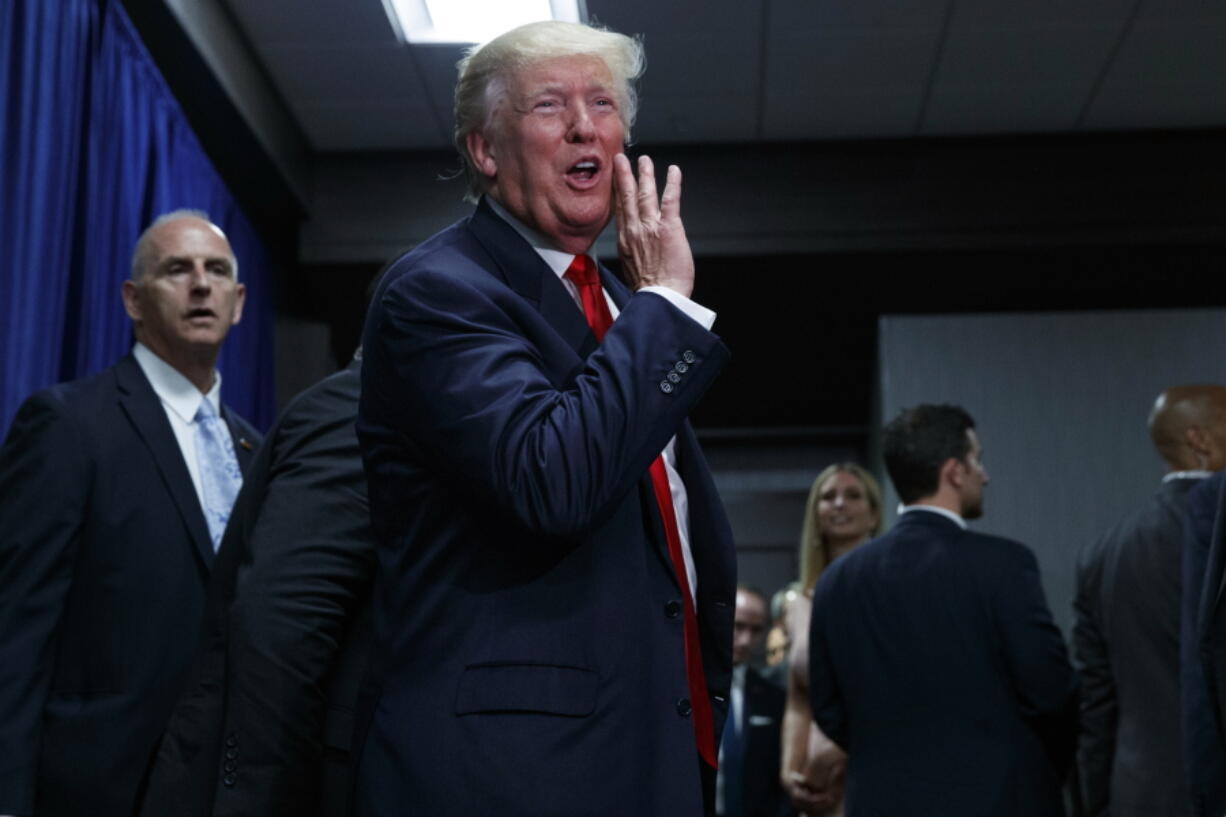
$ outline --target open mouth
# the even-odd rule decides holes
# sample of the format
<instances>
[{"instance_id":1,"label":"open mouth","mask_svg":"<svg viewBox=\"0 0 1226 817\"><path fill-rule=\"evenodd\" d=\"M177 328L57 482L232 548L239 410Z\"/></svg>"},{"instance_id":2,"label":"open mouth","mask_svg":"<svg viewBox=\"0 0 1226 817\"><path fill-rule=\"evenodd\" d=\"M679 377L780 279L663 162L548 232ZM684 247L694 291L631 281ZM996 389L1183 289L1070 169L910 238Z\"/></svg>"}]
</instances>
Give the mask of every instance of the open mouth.
<instances>
[{"instance_id":1,"label":"open mouth","mask_svg":"<svg viewBox=\"0 0 1226 817\"><path fill-rule=\"evenodd\" d=\"M192 320L206 318L216 318L216 313L209 309L205 308L196 308L188 311L185 316L187 320Z\"/></svg>"},{"instance_id":2,"label":"open mouth","mask_svg":"<svg viewBox=\"0 0 1226 817\"><path fill-rule=\"evenodd\" d=\"M590 182L599 172L600 168L599 163L593 160L584 160L574 164L566 171L566 175L571 179L581 182Z\"/></svg>"}]
</instances>

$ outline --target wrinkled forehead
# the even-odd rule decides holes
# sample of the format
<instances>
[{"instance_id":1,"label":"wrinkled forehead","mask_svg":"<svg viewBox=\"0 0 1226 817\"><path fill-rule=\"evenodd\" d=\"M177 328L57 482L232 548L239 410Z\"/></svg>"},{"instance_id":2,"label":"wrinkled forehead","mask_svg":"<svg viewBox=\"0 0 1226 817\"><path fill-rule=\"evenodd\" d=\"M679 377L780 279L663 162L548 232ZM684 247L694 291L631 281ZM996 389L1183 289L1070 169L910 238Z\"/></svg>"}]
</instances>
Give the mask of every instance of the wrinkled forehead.
<instances>
[{"instance_id":1,"label":"wrinkled forehead","mask_svg":"<svg viewBox=\"0 0 1226 817\"><path fill-rule=\"evenodd\" d=\"M603 90L620 97L622 92L609 67L600 56L592 54L578 54L542 59L514 64L498 75L490 85L489 91L501 96L507 96L517 99L548 92L561 92L578 90L583 92Z\"/></svg>"}]
</instances>

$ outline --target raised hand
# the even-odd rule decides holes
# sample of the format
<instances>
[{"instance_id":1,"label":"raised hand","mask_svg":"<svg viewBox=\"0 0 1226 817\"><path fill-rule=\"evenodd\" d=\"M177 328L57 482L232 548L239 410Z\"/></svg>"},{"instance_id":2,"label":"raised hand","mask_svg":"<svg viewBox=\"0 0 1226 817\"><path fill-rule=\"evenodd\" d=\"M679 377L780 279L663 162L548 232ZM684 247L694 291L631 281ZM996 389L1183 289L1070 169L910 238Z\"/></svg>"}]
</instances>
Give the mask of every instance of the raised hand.
<instances>
[{"instance_id":1,"label":"raised hand","mask_svg":"<svg viewBox=\"0 0 1226 817\"><path fill-rule=\"evenodd\" d=\"M657 198L654 165L648 156L639 156L637 183L628 158L622 153L614 158L614 199L617 222L619 254L627 283L635 290L645 286L666 286L687 297L692 293L694 281L693 257L680 216L681 172L677 166L669 165L663 196Z\"/></svg>"}]
</instances>

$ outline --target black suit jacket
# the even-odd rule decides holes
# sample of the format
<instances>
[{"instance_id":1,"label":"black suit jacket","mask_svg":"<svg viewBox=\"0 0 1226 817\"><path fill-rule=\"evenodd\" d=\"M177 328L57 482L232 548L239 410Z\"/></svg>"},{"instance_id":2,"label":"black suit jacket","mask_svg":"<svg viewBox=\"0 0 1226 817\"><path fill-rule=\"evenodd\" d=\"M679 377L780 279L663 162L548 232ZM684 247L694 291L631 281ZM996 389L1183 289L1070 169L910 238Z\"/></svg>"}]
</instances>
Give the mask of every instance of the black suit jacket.
<instances>
[{"instance_id":1,"label":"black suit jacket","mask_svg":"<svg viewBox=\"0 0 1226 817\"><path fill-rule=\"evenodd\" d=\"M359 765L359 813L366 815L639 815L700 816L715 776L702 774L690 719L680 598L646 470L675 434L679 469L687 489L701 647L718 742L729 686L735 565L730 532L710 474L685 418L728 356L717 338L657 294L631 294L604 270L603 280L622 312L599 345L560 280L521 237L483 202L473 216L437 235L392 265L375 296L364 335L363 385L358 430L369 481L379 563L373 602L376 655L373 719Z\"/></svg>"},{"instance_id":2,"label":"black suit jacket","mask_svg":"<svg viewBox=\"0 0 1226 817\"><path fill-rule=\"evenodd\" d=\"M1081 554L1077 569L1074 640L1082 686L1078 767L1083 809L1086 817L1150 817L1157 814L1186 814L1189 805L1183 775L1180 723L1179 645L1181 553L1186 496L1198 480L1176 479L1165 482L1147 504L1121 521Z\"/></svg>"},{"instance_id":3,"label":"black suit jacket","mask_svg":"<svg viewBox=\"0 0 1226 817\"><path fill-rule=\"evenodd\" d=\"M745 738L743 780L746 817L776 817L790 813L790 805L780 784L781 754L781 726L786 696L784 690L766 680L753 667L747 667L746 672L741 729Z\"/></svg>"},{"instance_id":4,"label":"black suit jacket","mask_svg":"<svg viewBox=\"0 0 1226 817\"><path fill-rule=\"evenodd\" d=\"M212 548L200 504L164 409L136 361L129 355L102 374L39 391L22 405L0 453L0 719L0 812L43 817L129 817L134 808L137 788L163 726L186 679L203 609ZM245 469L258 434L230 411L224 410L240 465Z\"/></svg>"},{"instance_id":5,"label":"black suit jacket","mask_svg":"<svg viewBox=\"0 0 1226 817\"><path fill-rule=\"evenodd\" d=\"M1221 510L1226 488L1226 472L1219 472L1195 487L1187 495L1183 548L1182 603L1180 658L1183 757L1193 817L1219 817L1226 812L1226 730L1222 729L1224 692L1221 680L1226 669L1223 657L1223 626L1219 594L1222 578L1223 538L1226 534L1226 521Z\"/></svg>"},{"instance_id":6,"label":"black suit jacket","mask_svg":"<svg viewBox=\"0 0 1226 817\"><path fill-rule=\"evenodd\" d=\"M366 488L354 426L358 403L360 363L356 362L303 392L284 411L257 455L238 498L217 557L209 591L204 631L189 687L169 722L151 774L142 814L146 817L188 817L218 815L342 817L348 813L351 794L350 752L354 727L353 713L369 640L368 600L375 559Z\"/></svg>"},{"instance_id":7,"label":"black suit jacket","mask_svg":"<svg viewBox=\"0 0 1226 817\"><path fill-rule=\"evenodd\" d=\"M915 817L1037 817L1063 814L1061 786L1072 760L1075 737L1077 680L1045 601L1034 556L1023 544L965 530L936 512L914 511L902 514L889 532L839 558L824 572L816 587L810 633L810 690L815 720L825 733L848 752L846 808L848 816L906 814Z\"/></svg>"}]
</instances>

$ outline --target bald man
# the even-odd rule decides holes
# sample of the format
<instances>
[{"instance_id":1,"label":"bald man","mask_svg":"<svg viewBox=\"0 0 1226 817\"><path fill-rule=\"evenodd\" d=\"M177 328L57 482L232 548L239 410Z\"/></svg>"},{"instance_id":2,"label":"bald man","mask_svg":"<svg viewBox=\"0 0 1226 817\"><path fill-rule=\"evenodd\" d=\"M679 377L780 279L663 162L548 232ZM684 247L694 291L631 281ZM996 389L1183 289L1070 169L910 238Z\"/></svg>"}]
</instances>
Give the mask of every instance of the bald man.
<instances>
[{"instance_id":1,"label":"bald man","mask_svg":"<svg viewBox=\"0 0 1226 817\"><path fill-rule=\"evenodd\" d=\"M1118 817L1187 814L1189 807L1183 772L1180 727L1180 652L1181 548L1187 492L1226 464L1226 387L1215 385L1187 385L1169 388L1157 397L1148 420L1151 440L1167 471L1153 499L1117 523L1108 533L1081 554L1077 568L1074 643L1083 689L1078 765L1084 814Z\"/></svg>"},{"instance_id":2,"label":"bald man","mask_svg":"<svg viewBox=\"0 0 1226 817\"><path fill-rule=\"evenodd\" d=\"M201 212L182 210L160 216L141 236L135 247L130 278L121 284L122 303L133 324L133 352L102 373L40 391L23 402L0 452L0 814L21 817L129 817L133 812L140 780L187 675L197 641L210 566L241 477L260 438L255 430L221 403L221 379L214 365L226 335L240 319L246 289L238 281L238 262L223 232Z\"/></svg>"}]
</instances>

